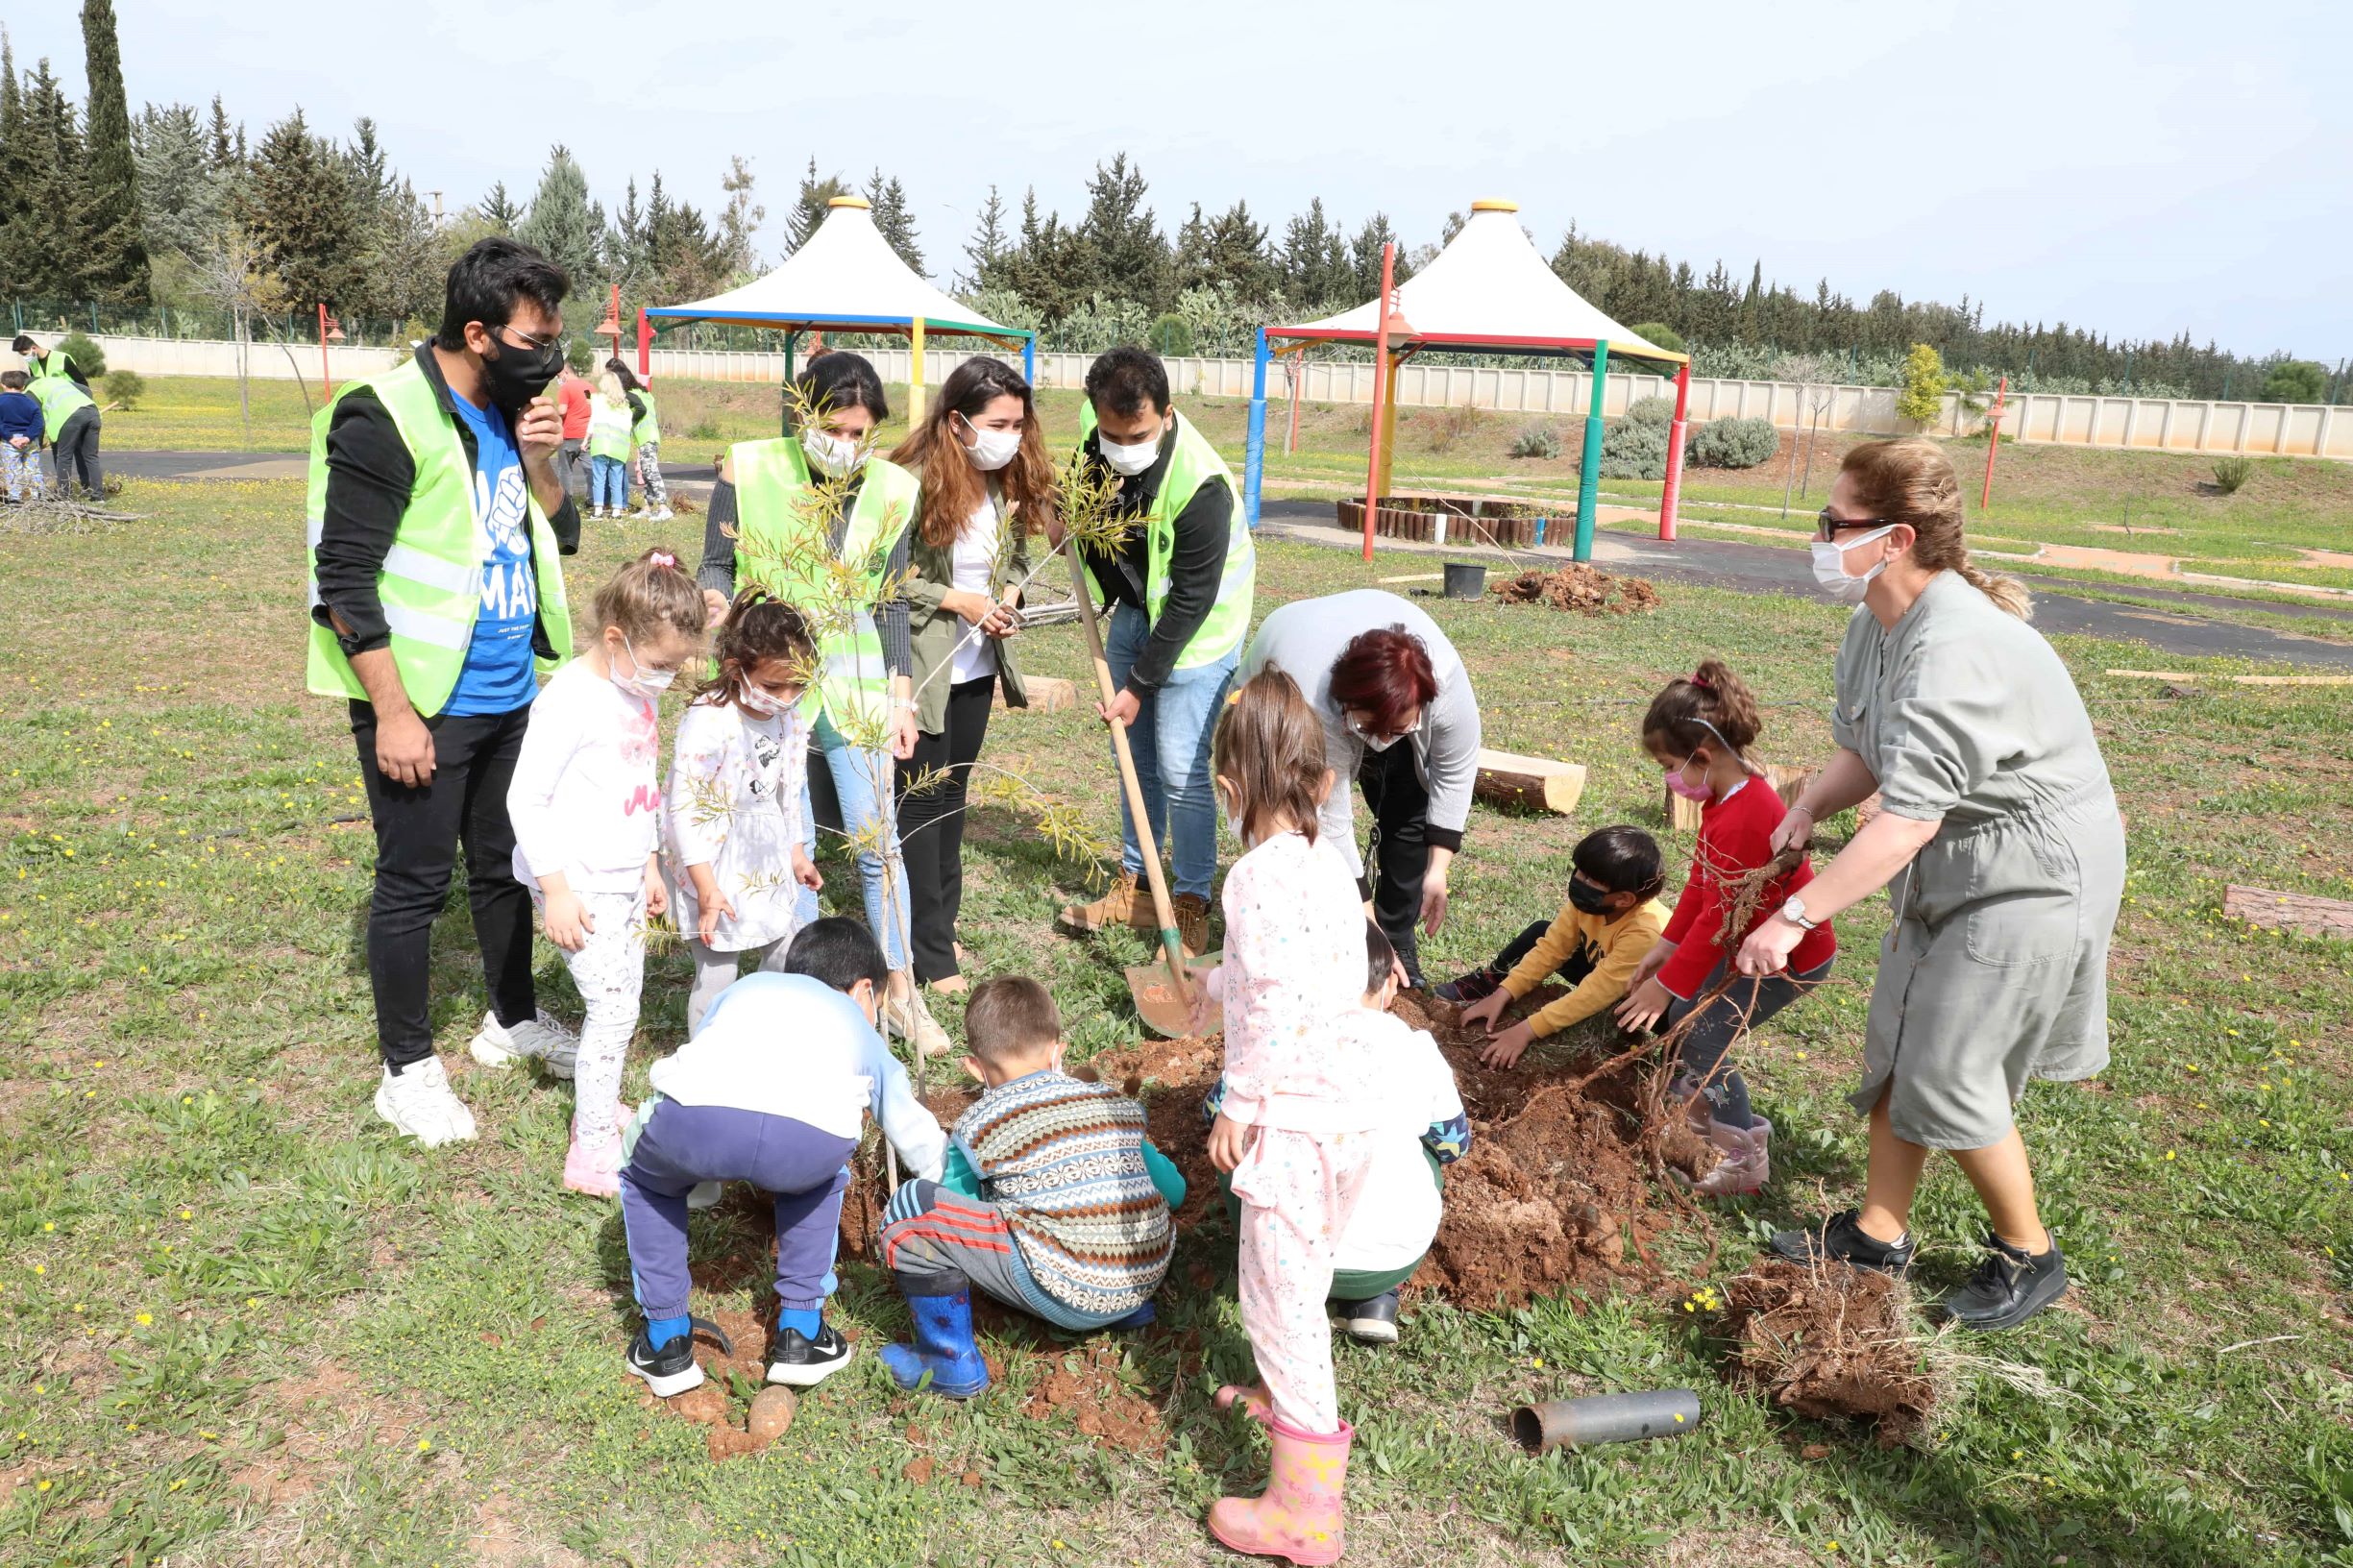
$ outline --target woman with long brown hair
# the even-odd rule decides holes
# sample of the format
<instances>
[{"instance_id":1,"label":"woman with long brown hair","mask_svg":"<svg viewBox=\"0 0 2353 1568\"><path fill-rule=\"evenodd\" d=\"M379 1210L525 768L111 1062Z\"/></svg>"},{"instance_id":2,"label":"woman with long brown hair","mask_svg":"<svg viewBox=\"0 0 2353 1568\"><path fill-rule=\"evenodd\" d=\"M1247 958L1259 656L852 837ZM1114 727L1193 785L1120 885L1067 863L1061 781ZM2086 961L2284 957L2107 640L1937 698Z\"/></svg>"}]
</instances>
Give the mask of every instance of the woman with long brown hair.
<instances>
[{"instance_id":1,"label":"woman with long brown hair","mask_svg":"<svg viewBox=\"0 0 2353 1568\"><path fill-rule=\"evenodd\" d=\"M2083 1080L2108 1063L2104 968L2123 881L2125 847L2120 819L2090 719L2064 662L2027 622L2031 606L2022 584L1973 566L1963 538L1960 489L1949 460L1933 441L1868 442L1846 454L1813 544L1817 579L1839 600L1858 605L1838 656L1832 730L1838 748L1800 793L1771 839L1776 851L1808 842L1815 821L1879 794L1882 809L1816 877L1746 939L1735 961L1744 975L1778 973L1808 931L1888 885L1896 918L1882 946L1867 1022L1863 1084L1851 1102L1871 1120L1865 1201L1813 1228L1776 1236L1774 1251L1796 1260L1827 1258L1901 1274L1917 1250L1906 1226L1915 1189L1930 1151L1949 1150L1989 1212L1986 1258L1968 1282L1943 1301L1947 1316L1971 1328L2008 1329L2053 1302L2068 1288L2063 1255L2041 1220L2014 1107L2032 1079Z\"/></svg>"},{"instance_id":2,"label":"woman with long brown hair","mask_svg":"<svg viewBox=\"0 0 2353 1568\"><path fill-rule=\"evenodd\" d=\"M897 768L898 818L910 894L913 971L917 979L944 993L965 990L954 930L962 896L962 843L969 776L984 743L993 691L1001 681L1008 707L1026 706L1026 692L1011 648L1020 627L1019 586L1028 570L1027 532L1054 511L1055 480L1028 383L1012 367L991 356L966 360L947 377L923 421L890 458L921 479L921 504L909 539L908 600L918 741Z\"/></svg>"}]
</instances>

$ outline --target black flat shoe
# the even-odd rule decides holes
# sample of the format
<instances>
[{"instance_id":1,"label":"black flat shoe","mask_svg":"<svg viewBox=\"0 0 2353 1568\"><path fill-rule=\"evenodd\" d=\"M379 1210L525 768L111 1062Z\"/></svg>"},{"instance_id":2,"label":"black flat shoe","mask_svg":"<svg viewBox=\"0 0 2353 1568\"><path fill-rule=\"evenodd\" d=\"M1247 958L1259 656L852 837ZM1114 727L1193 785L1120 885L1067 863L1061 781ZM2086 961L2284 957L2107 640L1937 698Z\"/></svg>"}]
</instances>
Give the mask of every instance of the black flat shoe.
<instances>
[{"instance_id":1,"label":"black flat shoe","mask_svg":"<svg viewBox=\"0 0 2353 1568\"><path fill-rule=\"evenodd\" d=\"M1396 1344L1399 1336L1397 1322L1399 1300L1397 1291L1390 1290L1379 1296L1359 1302L1336 1304L1346 1334L1359 1342L1377 1345Z\"/></svg>"},{"instance_id":2,"label":"black flat shoe","mask_svg":"<svg viewBox=\"0 0 2353 1568\"><path fill-rule=\"evenodd\" d=\"M1458 1005L1465 1005L1479 1001L1493 993L1500 986L1504 977L1503 973L1488 968L1469 972L1452 981L1442 983L1435 987L1434 992L1439 999Z\"/></svg>"},{"instance_id":3,"label":"black flat shoe","mask_svg":"<svg viewBox=\"0 0 2353 1568\"><path fill-rule=\"evenodd\" d=\"M1901 1240L1891 1244L1871 1237L1860 1228L1858 1210L1849 1209L1831 1216L1817 1227L1777 1233L1769 1245L1773 1255L1803 1265L1834 1261L1901 1276L1907 1272L1916 1255L1916 1244L1908 1233Z\"/></svg>"},{"instance_id":4,"label":"black flat shoe","mask_svg":"<svg viewBox=\"0 0 2353 1568\"><path fill-rule=\"evenodd\" d=\"M1968 1281L1938 1304L1945 1316L1960 1325L1981 1331L1997 1331L2014 1328L2060 1298L2070 1287L2064 1259L2054 1235L2047 1252L2037 1257L1987 1234L1987 1255Z\"/></svg>"}]
</instances>

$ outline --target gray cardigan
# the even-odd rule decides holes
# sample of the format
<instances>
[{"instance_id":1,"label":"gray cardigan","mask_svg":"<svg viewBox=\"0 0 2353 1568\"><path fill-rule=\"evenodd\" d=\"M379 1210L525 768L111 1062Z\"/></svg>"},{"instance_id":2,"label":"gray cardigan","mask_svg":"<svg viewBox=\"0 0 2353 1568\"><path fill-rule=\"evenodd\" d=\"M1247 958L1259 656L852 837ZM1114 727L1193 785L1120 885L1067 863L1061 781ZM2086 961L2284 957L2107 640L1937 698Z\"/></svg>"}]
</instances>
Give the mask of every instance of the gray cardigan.
<instances>
[{"instance_id":1,"label":"gray cardigan","mask_svg":"<svg viewBox=\"0 0 2353 1568\"><path fill-rule=\"evenodd\" d=\"M1400 597L1375 589L1360 589L1284 604L1264 617L1237 672L1237 685L1269 665L1291 674L1323 723L1328 762L1336 779L1319 814L1319 832L1340 846L1360 879L1364 870L1353 827L1353 788L1365 750L1330 693L1332 667L1353 638L1370 629L1400 626L1423 643L1438 684L1437 695L1424 711L1419 728L1405 743L1411 747L1418 775L1429 794L1427 839L1432 845L1458 851L1468 816L1482 741L1479 706L1462 661L1444 634L1426 613Z\"/></svg>"},{"instance_id":2,"label":"gray cardigan","mask_svg":"<svg viewBox=\"0 0 2353 1568\"><path fill-rule=\"evenodd\" d=\"M953 588L953 547L936 550L923 541L920 511L906 534L909 572L903 590L911 631L911 668L915 688L919 729L936 735L944 728L950 683L948 674L932 675L951 662L956 648L971 625L942 605L943 597ZM1017 638L991 640L1007 707L1027 706L1025 685L1013 651ZM1016 532L1008 557L997 561L991 585L992 597L1001 597L1010 583L1018 583L1030 570L1026 533Z\"/></svg>"}]
</instances>

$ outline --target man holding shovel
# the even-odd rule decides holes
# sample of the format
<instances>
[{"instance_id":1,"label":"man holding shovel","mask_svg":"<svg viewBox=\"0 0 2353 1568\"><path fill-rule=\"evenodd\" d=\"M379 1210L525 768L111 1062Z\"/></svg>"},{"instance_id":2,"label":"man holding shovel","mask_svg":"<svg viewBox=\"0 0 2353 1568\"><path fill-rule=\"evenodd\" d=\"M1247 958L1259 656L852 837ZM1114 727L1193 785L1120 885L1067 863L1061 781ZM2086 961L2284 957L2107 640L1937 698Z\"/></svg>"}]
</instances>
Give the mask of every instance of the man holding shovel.
<instances>
[{"instance_id":1,"label":"man holding shovel","mask_svg":"<svg viewBox=\"0 0 2353 1568\"><path fill-rule=\"evenodd\" d=\"M1176 925L1191 954L1207 950L1210 897L1216 861L1216 810L1209 763L1215 722L1240 655L1252 610L1256 554L1232 475L1212 445L1171 404L1166 374L1158 358L1140 349L1118 348L1100 355L1087 374L1082 452L1119 480L1117 514L1135 525L1115 551L1083 546L1080 552L1111 617L1106 657L1116 695L1097 708L1106 722L1128 727L1152 843L1171 845ZM1150 903L1137 894L1145 863L1138 829L1122 798L1123 852L1120 875L1102 898L1060 912L1063 926L1088 932L1122 922L1150 933L1159 927Z\"/></svg>"}]
</instances>

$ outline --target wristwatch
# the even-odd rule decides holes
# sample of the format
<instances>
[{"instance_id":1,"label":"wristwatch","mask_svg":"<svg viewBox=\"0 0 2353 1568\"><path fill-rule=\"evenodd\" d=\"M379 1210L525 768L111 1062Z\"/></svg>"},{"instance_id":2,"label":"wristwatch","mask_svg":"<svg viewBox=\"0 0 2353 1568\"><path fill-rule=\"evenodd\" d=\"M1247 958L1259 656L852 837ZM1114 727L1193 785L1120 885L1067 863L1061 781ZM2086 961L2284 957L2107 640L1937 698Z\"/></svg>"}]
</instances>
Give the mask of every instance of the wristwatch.
<instances>
[{"instance_id":1,"label":"wristwatch","mask_svg":"<svg viewBox=\"0 0 2353 1568\"><path fill-rule=\"evenodd\" d=\"M1802 899L1798 894L1792 894L1785 901L1778 912L1782 918L1804 930L1815 930L1819 923L1807 917Z\"/></svg>"}]
</instances>

